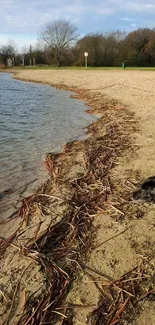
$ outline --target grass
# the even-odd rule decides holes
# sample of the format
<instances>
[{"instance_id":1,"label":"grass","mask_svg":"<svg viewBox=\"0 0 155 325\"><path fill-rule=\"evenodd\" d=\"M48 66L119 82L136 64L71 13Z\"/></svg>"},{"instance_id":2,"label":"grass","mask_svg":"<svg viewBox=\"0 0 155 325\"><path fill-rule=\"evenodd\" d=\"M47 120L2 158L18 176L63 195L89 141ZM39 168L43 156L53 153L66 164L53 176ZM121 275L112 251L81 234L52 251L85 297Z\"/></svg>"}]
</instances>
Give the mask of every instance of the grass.
<instances>
[{"instance_id":1,"label":"grass","mask_svg":"<svg viewBox=\"0 0 155 325\"><path fill-rule=\"evenodd\" d=\"M18 67L9 68L9 70L12 69L16 69L25 70L29 69L36 70L47 70L51 69L66 70L86 70L86 68L85 67L69 66L63 66L59 68L58 68L55 66L27 66L21 67L22 66ZM124 69L121 68L123 67L88 67L87 70L95 70L93 71L100 70L123 70L121 71L128 70L145 71L155 71L155 67L127 67Z\"/></svg>"}]
</instances>

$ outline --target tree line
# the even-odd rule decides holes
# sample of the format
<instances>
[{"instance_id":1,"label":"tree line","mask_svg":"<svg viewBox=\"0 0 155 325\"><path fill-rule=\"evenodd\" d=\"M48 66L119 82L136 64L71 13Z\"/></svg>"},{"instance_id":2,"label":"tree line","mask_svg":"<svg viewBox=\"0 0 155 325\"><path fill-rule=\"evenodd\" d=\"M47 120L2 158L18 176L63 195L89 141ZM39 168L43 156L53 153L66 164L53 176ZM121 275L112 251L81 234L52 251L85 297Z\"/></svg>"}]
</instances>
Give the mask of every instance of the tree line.
<instances>
[{"instance_id":1,"label":"tree line","mask_svg":"<svg viewBox=\"0 0 155 325\"><path fill-rule=\"evenodd\" d=\"M88 52L88 66L94 67L111 66L121 66L123 62L127 66L140 66L146 67L155 65L155 29L144 28L140 28L131 32L127 33L121 31L117 31L106 33L90 33L81 38L78 37L77 28L69 22L64 20L59 20L46 24L40 33L38 45L34 47L24 48L19 54L14 43L0 47L0 61L2 64L6 64L8 58L14 57L14 61L17 66L22 64L24 57L24 65L29 65L32 61L37 65L77 66L84 66L84 52Z\"/></svg>"}]
</instances>

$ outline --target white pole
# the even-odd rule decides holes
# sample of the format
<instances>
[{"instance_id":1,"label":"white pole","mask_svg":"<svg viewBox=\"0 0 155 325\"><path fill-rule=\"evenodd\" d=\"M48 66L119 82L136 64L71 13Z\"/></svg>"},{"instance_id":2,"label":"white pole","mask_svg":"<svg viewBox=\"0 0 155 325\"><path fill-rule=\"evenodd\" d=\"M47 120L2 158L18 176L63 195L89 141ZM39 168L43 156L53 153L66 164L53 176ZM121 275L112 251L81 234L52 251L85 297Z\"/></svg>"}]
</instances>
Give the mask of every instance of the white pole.
<instances>
[{"instance_id":1,"label":"white pole","mask_svg":"<svg viewBox=\"0 0 155 325\"><path fill-rule=\"evenodd\" d=\"M87 68L87 62L88 52L86 52L84 53L85 61L85 68Z\"/></svg>"}]
</instances>

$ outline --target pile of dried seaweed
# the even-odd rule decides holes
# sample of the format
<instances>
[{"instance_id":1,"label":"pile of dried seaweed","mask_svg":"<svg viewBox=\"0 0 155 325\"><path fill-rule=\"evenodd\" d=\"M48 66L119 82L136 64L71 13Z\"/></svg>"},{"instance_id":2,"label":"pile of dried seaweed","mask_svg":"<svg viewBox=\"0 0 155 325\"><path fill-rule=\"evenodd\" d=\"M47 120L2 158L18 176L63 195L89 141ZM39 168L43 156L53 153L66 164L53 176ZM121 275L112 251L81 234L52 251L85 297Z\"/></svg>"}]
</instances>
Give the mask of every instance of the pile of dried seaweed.
<instances>
[{"instance_id":1,"label":"pile of dried seaweed","mask_svg":"<svg viewBox=\"0 0 155 325\"><path fill-rule=\"evenodd\" d=\"M154 299L155 297L155 288L154 286L155 282L153 270L149 269L148 265L150 261L143 262L138 266L128 272L118 279L113 281L105 281L101 285L103 290L103 294L100 300L99 305L97 309L93 311L92 316L92 325L113 325L117 323L121 325L125 324L129 324L136 317L138 312L137 307L140 301L142 301L147 298Z\"/></svg>"},{"instance_id":2,"label":"pile of dried seaweed","mask_svg":"<svg viewBox=\"0 0 155 325\"><path fill-rule=\"evenodd\" d=\"M91 138L87 139L84 144L85 149L86 169L85 175L73 181L70 185L72 191L72 195L68 201L68 209L66 214L56 225L49 227L48 231L29 248L26 253L33 258L39 263L41 263L44 271L47 276L47 290L37 300L33 301L33 297L27 301L25 308L25 312L18 324L26 325L39 324L52 324L57 314L64 314L65 312L61 305L69 287L75 276L76 270L80 270L83 259L90 248L93 234L92 229L92 221L99 208L103 208L108 196L112 190L112 186L108 175L109 171L115 164L116 159L121 152L128 148L130 144L129 138L126 137L126 129L125 124L130 123L129 119L121 125L116 118L117 112L105 110L103 119L89 128L92 134ZM47 158L49 171L52 177L60 184L62 180L61 176L66 155L78 149L80 145L78 141L67 144L63 154L52 155ZM111 118L113 113L113 122L110 123ZM104 123L106 124L106 133L104 127ZM110 120L108 125L107 120Z\"/></svg>"},{"instance_id":3,"label":"pile of dried seaweed","mask_svg":"<svg viewBox=\"0 0 155 325\"><path fill-rule=\"evenodd\" d=\"M34 298L32 295L28 297L25 303L25 310L17 325L33 325L54 324L56 317L62 317L61 324L67 324L67 314L68 307L63 305L65 297L76 274L82 267L82 264L91 248L94 234L92 225L94 217L99 210L104 208L109 195L112 195L113 187L109 176L109 172L115 165L118 156L120 155L131 146L129 135L133 128L133 118L125 111L121 109L114 109L117 107L102 107L103 117L96 123L89 127L90 138L82 142L76 141L67 144L63 153L47 155L46 165L53 181L56 187L61 187L64 182L64 178L66 162L73 152L84 150L86 169L85 174L71 182L66 180L66 188L70 190L70 195L66 199L67 205L67 209L62 219L54 225L50 225L45 233L40 237L35 239L33 243L26 245L21 252L26 256L33 259L41 266L47 282L46 291ZM107 324L115 324L127 305L134 305L134 298L139 292L143 275L136 274L131 273L132 280L126 275L117 281L104 286L105 296L102 298L98 309L93 312L92 321L94 325ZM42 213L46 216L46 204L48 207L48 200L52 195L52 190L48 181L47 184L32 197L24 200L23 204L18 214L28 224L29 217L33 210L37 203ZM2 241L2 253L12 239L12 237L6 241ZM144 295L144 290L140 290L140 297ZM94 104L97 106L98 102Z\"/></svg>"}]
</instances>

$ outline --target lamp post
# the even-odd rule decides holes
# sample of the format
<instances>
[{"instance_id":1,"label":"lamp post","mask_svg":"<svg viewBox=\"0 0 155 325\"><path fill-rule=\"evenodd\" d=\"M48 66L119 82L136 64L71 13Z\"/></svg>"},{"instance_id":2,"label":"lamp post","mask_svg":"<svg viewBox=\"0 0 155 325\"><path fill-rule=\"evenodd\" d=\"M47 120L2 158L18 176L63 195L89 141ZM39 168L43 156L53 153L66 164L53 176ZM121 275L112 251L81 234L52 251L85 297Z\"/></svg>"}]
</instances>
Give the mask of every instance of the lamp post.
<instances>
[{"instance_id":1,"label":"lamp post","mask_svg":"<svg viewBox=\"0 0 155 325\"><path fill-rule=\"evenodd\" d=\"M87 62L88 52L86 52L84 53L85 61L85 68L87 68Z\"/></svg>"}]
</instances>

